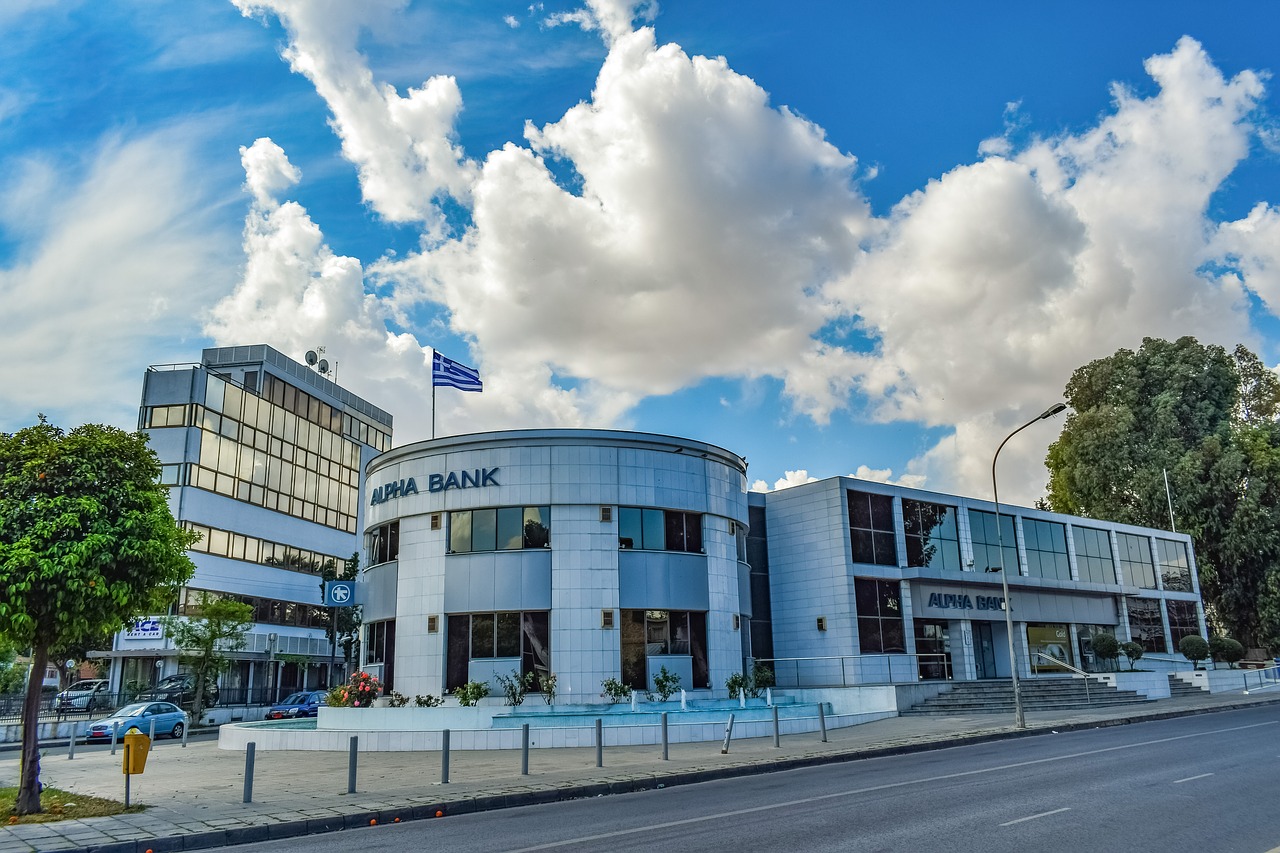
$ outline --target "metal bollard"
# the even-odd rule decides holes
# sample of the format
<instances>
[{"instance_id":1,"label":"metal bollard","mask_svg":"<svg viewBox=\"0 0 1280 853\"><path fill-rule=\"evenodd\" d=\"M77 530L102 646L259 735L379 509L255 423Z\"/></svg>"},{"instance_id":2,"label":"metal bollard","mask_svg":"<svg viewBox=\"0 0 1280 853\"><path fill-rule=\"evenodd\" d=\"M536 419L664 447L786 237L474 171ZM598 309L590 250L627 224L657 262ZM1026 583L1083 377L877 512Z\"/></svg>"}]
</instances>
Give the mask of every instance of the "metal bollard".
<instances>
[{"instance_id":1,"label":"metal bollard","mask_svg":"<svg viewBox=\"0 0 1280 853\"><path fill-rule=\"evenodd\" d=\"M522 746L521 775L529 775L529 759L530 737L530 728L528 723L522 724Z\"/></svg>"},{"instance_id":2,"label":"metal bollard","mask_svg":"<svg viewBox=\"0 0 1280 853\"><path fill-rule=\"evenodd\" d=\"M772 689L771 687L766 687L766 703L769 707L773 705Z\"/></svg>"},{"instance_id":3,"label":"metal bollard","mask_svg":"<svg viewBox=\"0 0 1280 853\"><path fill-rule=\"evenodd\" d=\"M256 742L248 742L246 745L244 778L243 795L243 803L251 803L256 746Z\"/></svg>"},{"instance_id":4,"label":"metal bollard","mask_svg":"<svg viewBox=\"0 0 1280 853\"><path fill-rule=\"evenodd\" d=\"M450 738L450 729L442 729L441 754L441 784L449 784Z\"/></svg>"},{"instance_id":5,"label":"metal bollard","mask_svg":"<svg viewBox=\"0 0 1280 853\"><path fill-rule=\"evenodd\" d=\"M154 717L152 717L150 722L149 731L149 736L150 740L155 741L155 727L156 721Z\"/></svg>"},{"instance_id":6,"label":"metal bollard","mask_svg":"<svg viewBox=\"0 0 1280 853\"><path fill-rule=\"evenodd\" d=\"M661 718L662 755L662 760L668 760L669 756L668 718L667 712L663 712Z\"/></svg>"},{"instance_id":7,"label":"metal bollard","mask_svg":"<svg viewBox=\"0 0 1280 853\"><path fill-rule=\"evenodd\" d=\"M827 743L828 741L827 731L825 717L824 704L820 702L818 706L818 715L821 734L821 742Z\"/></svg>"},{"instance_id":8,"label":"metal bollard","mask_svg":"<svg viewBox=\"0 0 1280 853\"><path fill-rule=\"evenodd\" d=\"M780 748L780 738L779 715L777 706L773 706L772 712L774 739L774 748Z\"/></svg>"},{"instance_id":9,"label":"metal bollard","mask_svg":"<svg viewBox=\"0 0 1280 853\"><path fill-rule=\"evenodd\" d=\"M728 754L734 721L734 715L730 714L726 727L724 740L722 747L722 754Z\"/></svg>"},{"instance_id":10,"label":"metal bollard","mask_svg":"<svg viewBox=\"0 0 1280 853\"><path fill-rule=\"evenodd\" d=\"M113 723L112 730L112 744L110 754L114 756L116 753L116 748L118 737L120 724L118 721Z\"/></svg>"},{"instance_id":11,"label":"metal bollard","mask_svg":"<svg viewBox=\"0 0 1280 853\"><path fill-rule=\"evenodd\" d=\"M184 725L182 733L182 743L181 741L182 748L186 748L187 744L187 739L188 735L189 725Z\"/></svg>"},{"instance_id":12,"label":"metal bollard","mask_svg":"<svg viewBox=\"0 0 1280 853\"><path fill-rule=\"evenodd\" d=\"M602 722L602 718L597 718L595 725L596 755L596 767L603 767L603 745Z\"/></svg>"},{"instance_id":13,"label":"metal bollard","mask_svg":"<svg viewBox=\"0 0 1280 853\"><path fill-rule=\"evenodd\" d=\"M358 736L351 736L349 742L349 757L348 778L347 793L352 794L356 793L357 768L358 754Z\"/></svg>"},{"instance_id":14,"label":"metal bollard","mask_svg":"<svg viewBox=\"0 0 1280 853\"><path fill-rule=\"evenodd\" d=\"M74 759L78 727L78 723L72 723L67 756L68 760Z\"/></svg>"}]
</instances>

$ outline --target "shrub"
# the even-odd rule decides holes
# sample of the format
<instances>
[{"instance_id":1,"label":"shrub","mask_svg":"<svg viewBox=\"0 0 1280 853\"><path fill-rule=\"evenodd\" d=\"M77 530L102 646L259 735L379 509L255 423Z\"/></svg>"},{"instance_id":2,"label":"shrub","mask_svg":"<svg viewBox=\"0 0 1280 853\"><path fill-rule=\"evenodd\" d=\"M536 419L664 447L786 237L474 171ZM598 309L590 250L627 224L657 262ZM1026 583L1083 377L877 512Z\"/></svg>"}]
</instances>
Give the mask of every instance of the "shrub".
<instances>
[{"instance_id":1,"label":"shrub","mask_svg":"<svg viewBox=\"0 0 1280 853\"><path fill-rule=\"evenodd\" d=\"M726 680L725 685L729 692L730 698L738 698L740 693L746 691L747 680L742 673L734 673Z\"/></svg>"},{"instance_id":2,"label":"shrub","mask_svg":"<svg viewBox=\"0 0 1280 853\"><path fill-rule=\"evenodd\" d=\"M1194 664L1195 668L1199 669L1199 662L1209 657L1210 650L1209 643L1202 637L1198 635L1189 635L1182 638L1178 647L1180 653Z\"/></svg>"},{"instance_id":3,"label":"shrub","mask_svg":"<svg viewBox=\"0 0 1280 853\"><path fill-rule=\"evenodd\" d=\"M1120 648L1122 652L1128 660L1130 671L1133 671L1135 662L1143 656L1144 650L1142 646L1136 642L1130 641L1122 644Z\"/></svg>"},{"instance_id":4,"label":"shrub","mask_svg":"<svg viewBox=\"0 0 1280 853\"><path fill-rule=\"evenodd\" d=\"M537 677L538 686L543 695L544 701L547 705L553 705L556 694L557 677L555 673L539 673Z\"/></svg>"},{"instance_id":5,"label":"shrub","mask_svg":"<svg viewBox=\"0 0 1280 853\"><path fill-rule=\"evenodd\" d=\"M388 706L397 708L405 706L409 700L408 697L393 690L386 693Z\"/></svg>"},{"instance_id":6,"label":"shrub","mask_svg":"<svg viewBox=\"0 0 1280 853\"><path fill-rule=\"evenodd\" d=\"M510 676L500 674L495 677L504 691L506 704L510 706L517 706L523 703L526 694L533 686L535 677L534 673L523 674L513 670Z\"/></svg>"},{"instance_id":7,"label":"shrub","mask_svg":"<svg viewBox=\"0 0 1280 853\"><path fill-rule=\"evenodd\" d=\"M749 692L748 696L752 698L758 697L765 689L776 685L775 674L771 666L758 662L754 664L752 672L752 688L754 692Z\"/></svg>"},{"instance_id":8,"label":"shrub","mask_svg":"<svg viewBox=\"0 0 1280 853\"><path fill-rule=\"evenodd\" d=\"M1245 653L1244 646L1239 642L1231 638L1223 637L1216 637L1209 643L1210 655L1216 661L1226 662L1230 668L1235 668L1235 664L1243 658Z\"/></svg>"},{"instance_id":9,"label":"shrub","mask_svg":"<svg viewBox=\"0 0 1280 853\"><path fill-rule=\"evenodd\" d=\"M424 695L415 695L414 700L415 707L440 707L443 703L443 697L432 695L422 696Z\"/></svg>"},{"instance_id":10,"label":"shrub","mask_svg":"<svg viewBox=\"0 0 1280 853\"><path fill-rule=\"evenodd\" d=\"M1113 662L1119 657L1121 650L1120 644L1112 634L1095 634L1091 640L1091 647L1096 658L1102 661Z\"/></svg>"},{"instance_id":11,"label":"shrub","mask_svg":"<svg viewBox=\"0 0 1280 853\"><path fill-rule=\"evenodd\" d=\"M653 679L655 690L661 701L667 701L676 691L680 689L680 677L678 673L672 673L664 665Z\"/></svg>"},{"instance_id":12,"label":"shrub","mask_svg":"<svg viewBox=\"0 0 1280 853\"><path fill-rule=\"evenodd\" d=\"M353 673L346 685L341 685L330 690L326 700L329 706L346 707L372 707L375 701L382 692L382 685L376 677L366 672L361 671Z\"/></svg>"},{"instance_id":13,"label":"shrub","mask_svg":"<svg viewBox=\"0 0 1280 853\"><path fill-rule=\"evenodd\" d=\"M469 681L461 687L454 690L453 694L458 700L460 705L468 707L474 706L482 699L489 695L489 688L487 683L474 681Z\"/></svg>"},{"instance_id":14,"label":"shrub","mask_svg":"<svg viewBox=\"0 0 1280 853\"><path fill-rule=\"evenodd\" d=\"M631 693L631 689L616 678L607 678L602 681L603 695L609 698L611 702L616 704L628 701Z\"/></svg>"}]
</instances>

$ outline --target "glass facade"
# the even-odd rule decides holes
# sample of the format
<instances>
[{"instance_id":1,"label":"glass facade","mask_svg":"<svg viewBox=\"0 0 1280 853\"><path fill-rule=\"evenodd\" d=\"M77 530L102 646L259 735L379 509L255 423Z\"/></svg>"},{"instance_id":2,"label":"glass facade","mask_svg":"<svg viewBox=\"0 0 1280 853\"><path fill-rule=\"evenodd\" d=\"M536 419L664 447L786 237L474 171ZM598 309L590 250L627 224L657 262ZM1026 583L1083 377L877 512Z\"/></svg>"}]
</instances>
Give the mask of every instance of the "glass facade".
<instances>
[{"instance_id":1,"label":"glass facade","mask_svg":"<svg viewBox=\"0 0 1280 853\"><path fill-rule=\"evenodd\" d=\"M1110 537L1107 531L1073 525L1072 531L1076 555L1076 561L1080 581L1107 584L1116 584L1115 565L1111 550Z\"/></svg>"},{"instance_id":2,"label":"glass facade","mask_svg":"<svg viewBox=\"0 0 1280 853\"><path fill-rule=\"evenodd\" d=\"M464 553L550 547L550 512L547 506L509 507L449 512L449 552Z\"/></svg>"},{"instance_id":3,"label":"glass facade","mask_svg":"<svg viewBox=\"0 0 1280 853\"><path fill-rule=\"evenodd\" d=\"M1061 523L1028 518L1023 518L1024 541L1029 576L1068 581L1072 580L1066 542L1065 526Z\"/></svg>"},{"instance_id":4,"label":"glass facade","mask_svg":"<svg viewBox=\"0 0 1280 853\"><path fill-rule=\"evenodd\" d=\"M374 565L397 560L399 555L399 519L376 527L369 531L366 535L366 557L367 565Z\"/></svg>"},{"instance_id":5,"label":"glass facade","mask_svg":"<svg viewBox=\"0 0 1280 853\"><path fill-rule=\"evenodd\" d=\"M1195 602L1189 601L1169 600L1165 602L1173 648L1177 650L1182 639L1188 635L1200 636L1199 619Z\"/></svg>"},{"instance_id":6,"label":"glass facade","mask_svg":"<svg viewBox=\"0 0 1280 853\"><path fill-rule=\"evenodd\" d=\"M950 680L953 676L949 632L949 626L946 621L934 620L914 619L915 639L919 677L925 680Z\"/></svg>"},{"instance_id":7,"label":"glass facade","mask_svg":"<svg viewBox=\"0 0 1280 853\"><path fill-rule=\"evenodd\" d=\"M959 538L957 526L956 509L952 507L908 499L902 501L907 559L907 567L925 567L948 571L961 571L963 567L960 559Z\"/></svg>"},{"instance_id":8,"label":"glass facade","mask_svg":"<svg viewBox=\"0 0 1280 853\"><path fill-rule=\"evenodd\" d=\"M332 568L346 563L346 558L312 551L191 522L183 522L186 528L201 534L201 539L190 547L190 551L297 571L315 574L326 568Z\"/></svg>"},{"instance_id":9,"label":"glass facade","mask_svg":"<svg viewBox=\"0 0 1280 853\"><path fill-rule=\"evenodd\" d=\"M900 583L895 581L855 578L855 594L860 650L862 654L885 653L906 653Z\"/></svg>"},{"instance_id":10,"label":"glass facade","mask_svg":"<svg viewBox=\"0 0 1280 853\"><path fill-rule=\"evenodd\" d=\"M973 509L969 509L970 527L974 554L973 563L973 571L992 573L1001 571L1001 538L1003 543L1003 564L1007 569L1011 576L1020 574L1020 563L1018 557L1015 520L1013 516L1000 514L999 530L996 525L996 517L994 513Z\"/></svg>"},{"instance_id":11,"label":"glass facade","mask_svg":"<svg viewBox=\"0 0 1280 853\"><path fill-rule=\"evenodd\" d=\"M1026 631L1030 656L1030 665L1033 672L1070 672L1066 665L1074 665L1069 626L1065 624L1046 624L1028 623Z\"/></svg>"},{"instance_id":12,"label":"glass facade","mask_svg":"<svg viewBox=\"0 0 1280 853\"><path fill-rule=\"evenodd\" d=\"M619 549L660 550L699 553L703 553L702 514L698 513L635 507L620 507L618 513Z\"/></svg>"},{"instance_id":13,"label":"glass facade","mask_svg":"<svg viewBox=\"0 0 1280 853\"><path fill-rule=\"evenodd\" d=\"M645 691L654 673L649 670L648 660L649 656L686 655L691 657L693 689L705 689L711 687L707 651L706 613L698 611L652 610L637 610L627 609L622 611L620 643L622 682L634 690Z\"/></svg>"},{"instance_id":14,"label":"glass facade","mask_svg":"<svg viewBox=\"0 0 1280 853\"><path fill-rule=\"evenodd\" d=\"M1120 565L1126 584L1146 589L1157 589L1156 577L1151 555L1150 538L1126 533L1116 533Z\"/></svg>"},{"instance_id":15,"label":"glass facade","mask_svg":"<svg viewBox=\"0 0 1280 853\"><path fill-rule=\"evenodd\" d=\"M544 611L449 614L447 621L446 688L451 691L464 685L470 680L470 661L499 658L519 658L521 675L545 675L551 673L550 614Z\"/></svg>"},{"instance_id":16,"label":"glass facade","mask_svg":"<svg viewBox=\"0 0 1280 853\"><path fill-rule=\"evenodd\" d=\"M1156 653L1165 653L1169 650L1166 643L1161 612L1160 603L1157 599L1129 598L1127 604L1130 632L1133 641L1139 643L1145 651Z\"/></svg>"},{"instance_id":17,"label":"glass facade","mask_svg":"<svg viewBox=\"0 0 1280 853\"><path fill-rule=\"evenodd\" d=\"M1155 543L1163 588L1167 591L1180 592L1192 592L1189 560L1184 542L1156 539Z\"/></svg>"},{"instance_id":18,"label":"glass facade","mask_svg":"<svg viewBox=\"0 0 1280 853\"><path fill-rule=\"evenodd\" d=\"M321 606L294 602L265 597L190 588L183 588L177 608L177 615L197 615L196 610L201 593L213 598L233 600L250 605L253 609L253 622L274 625L313 628L326 628L329 624L329 609ZM317 602L321 595L317 592Z\"/></svg>"},{"instance_id":19,"label":"glass facade","mask_svg":"<svg viewBox=\"0 0 1280 853\"><path fill-rule=\"evenodd\" d=\"M897 566L896 537L893 514L893 500L891 496L848 490L847 495L853 562L876 565Z\"/></svg>"}]
</instances>

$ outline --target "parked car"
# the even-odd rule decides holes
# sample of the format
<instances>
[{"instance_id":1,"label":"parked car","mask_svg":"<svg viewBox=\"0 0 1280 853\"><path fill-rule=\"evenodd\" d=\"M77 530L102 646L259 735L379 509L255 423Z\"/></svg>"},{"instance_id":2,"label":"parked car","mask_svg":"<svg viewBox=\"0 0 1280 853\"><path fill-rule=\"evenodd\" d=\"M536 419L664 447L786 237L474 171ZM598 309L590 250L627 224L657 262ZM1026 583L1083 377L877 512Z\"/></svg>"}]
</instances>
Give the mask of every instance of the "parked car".
<instances>
[{"instance_id":1,"label":"parked car","mask_svg":"<svg viewBox=\"0 0 1280 853\"><path fill-rule=\"evenodd\" d=\"M139 694L137 700L167 701L181 706L190 707L195 701L195 674L187 672L168 676L162 679L153 687ZM205 708L217 704L218 690L216 683L209 681L205 685L204 702Z\"/></svg>"},{"instance_id":2,"label":"parked car","mask_svg":"<svg viewBox=\"0 0 1280 853\"><path fill-rule=\"evenodd\" d=\"M57 694L55 701L55 709L61 712L84 710L92 711L96 708L101 708L110 704L109 683L106 679L91 679L78 681L72 684L65 690Z\"/></svg>"},{"instance_id":3,"label":"parked car","mask_svg":"<svg viewBox=\"0 0 1280 853\"><path fill-rule=\"evenodd\" d=\"M171 702L136 702L121 708L108 717L91 723L85 735L85 742L110 741L116 724L119 723L118 732L122 736L132 727L136 727L144 734L150 734L152 722L154 719L156 737L168 735L175 739L182 737L187 724L187 714Z\"/></svg>"},{"instance_id":4,"label":"parked car","mask_svg":"<svg viewBox=\"0 0 1280 853\"><path fill-rule=\"evenodd\" d=\"M327 691L321 690L314 691L304 691L291 694L281 702L271 707L266 714L267 720L312 717L318 716L318 707L326 705Z\"/></svg>"}]
</instances>

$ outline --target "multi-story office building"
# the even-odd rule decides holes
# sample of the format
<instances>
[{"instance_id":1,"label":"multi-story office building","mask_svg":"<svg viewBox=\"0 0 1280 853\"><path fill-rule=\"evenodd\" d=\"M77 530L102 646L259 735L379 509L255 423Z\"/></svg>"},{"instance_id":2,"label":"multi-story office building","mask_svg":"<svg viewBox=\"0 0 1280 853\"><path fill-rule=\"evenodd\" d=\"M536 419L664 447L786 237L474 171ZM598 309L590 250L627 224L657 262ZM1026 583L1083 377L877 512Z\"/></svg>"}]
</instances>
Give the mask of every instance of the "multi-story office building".
<instances>
[{"instance_id":1,"label":"multi-story office building","mask_svg":"<svg viewBox=\"0 0 1280 853\"><path fill-rule=\"evenodd\" d=\"M645 690L663 668L680 675L682 687L724 695L726 679L761 658L771 661L780 685L839 685L1009 677L1010 671L1001 566L1008 572L1016 659L1025 676L1098 668L1089 641L1099 631L1137 642L1152 653L1174 653L1182 636L1206 633L1190 539L1185 535L1002 505L998 520L991 502L840 477L764 494L746 493L746 461L717 446L661 435L595 430L526 430L446 437L398 448L375 459L368 468L365 591L366 665L406 695L446 692L472 680L490 682L514 672L558 674L558 694L570 701L598 701L605 678Z\"/></svg>"},{"instance_id":2,"label":"multi-story office building","mask_svg":"<svg viewBox=\"0 0 1280 853\"><path fill-rule=\"evenodd\" d=\"M205 349L200 364L152 366L145 375L139 423L161 461L171 507L179 522L203 535L189 553L197 570L173 607L180 615L204 592L252 604L255 622L233 666L221 677L222 702L267 698L284 689L323 686L327 681L332 648L326 632L330 612L322 606L321 567L348 560L358 551L363 519L360 479L366 462L391 445L392 416L266 345ZM145 685L176 670L176 653L153 619L144 619L114 640L112 686Z\"/></svg>"}]
</instances>

